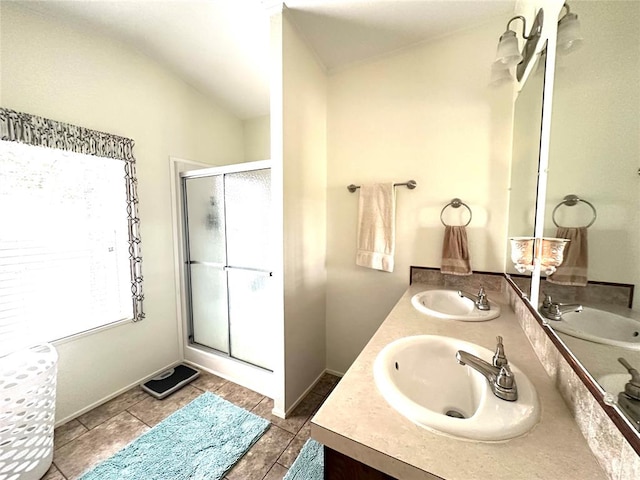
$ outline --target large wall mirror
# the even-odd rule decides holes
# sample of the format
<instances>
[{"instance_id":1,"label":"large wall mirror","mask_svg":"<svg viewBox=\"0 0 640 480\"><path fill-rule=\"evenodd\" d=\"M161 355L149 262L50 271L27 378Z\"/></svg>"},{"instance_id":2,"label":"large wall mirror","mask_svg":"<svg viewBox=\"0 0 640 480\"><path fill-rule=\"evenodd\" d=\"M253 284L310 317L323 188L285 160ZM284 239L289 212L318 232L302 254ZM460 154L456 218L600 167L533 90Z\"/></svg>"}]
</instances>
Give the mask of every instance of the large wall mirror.
<instances>
[{"instance_id":1,"label":"large wall mirror","mask_svg":"<svg viewBox=\"0 0 640 480\"><path fill-rule=\"evenodd\" d=\"M586 266L573 254L574 276L562 278L560 283L541 282L541 288L557 302L581 305L584 311L576 313L569 309L567 322L575 322L575 331L567 330L562 321L549 320L549 324L600 386L616 399L630 376L618 360L621 356L640 371L640 295L636 294L630 304L631 286L640 284L640 175L640 43L637 30L640 23L640 3L633 1L601 1L597 2L574 2L571 10L579 15L584 40L582 47L564 55L559 47L556 62L544 231L545 236L555 236L561 227L571 228L581 236L573 241L588 262ZM606 285L580 286L585 276L591 282L606 282ZM575 195L579 201L564 200L569 195Z\"/></svg>"},{"instance_id":2,"label":"large wall mirror","mask_svg":"<svg viewBox=\"0 0 640 480\"><path fill-rule=\"evenodd\" d=\"M605 393L605 403L618 403L618 412L624 420L616 422L627 437L640 436L640 419L631 415L618 395L631 377L618 359L623 358L640 372L640 292L633 287L640 285L640 131L640 44L637 30L640 23L640 2L603 0L596 2L570 2L571 12L579 15L583 40L580 48L565 53L558 48L555 66L546 197L538 200L538 208L544 208L544 236L554 237L569 230L575 235L571 275L543 278L538 292L530 292L531 298L551 296L552 301L570 305L563 308L562 320L554 320L541 313L541 318L560 338L561 342L576 358L589 377L595 380ZM517 217L508 234L527 235ZM525 293L530 279L515 279ZM514 141L520 136L517 124L514 128ZM520 119L518 102L516 108L516 125ZM524 196L531 198L530 186ZM520 215L527 211L521 206ZM559 16L567 14L564 8ZM532 306L540 310L540 304Z\"/></svg>"},{"instance_id":3,"label":"large wall mirror","mask_svg":"<svg viewBox=\"0 0 640 480\"><path fill-rule=\"evenodd\" d=\"M546 47L543 47L542 54L536 56L534 65L522 88L519 92L515 103L513 133L512 159L510 181L510 198L507 237L530 237L534 234L538 171L544 90L544 82L546 62ZM511 274L518 274L513 262L507 257L504 271ZM506 252L512 251L508 238Z\"/></svg>"}]
</instances>

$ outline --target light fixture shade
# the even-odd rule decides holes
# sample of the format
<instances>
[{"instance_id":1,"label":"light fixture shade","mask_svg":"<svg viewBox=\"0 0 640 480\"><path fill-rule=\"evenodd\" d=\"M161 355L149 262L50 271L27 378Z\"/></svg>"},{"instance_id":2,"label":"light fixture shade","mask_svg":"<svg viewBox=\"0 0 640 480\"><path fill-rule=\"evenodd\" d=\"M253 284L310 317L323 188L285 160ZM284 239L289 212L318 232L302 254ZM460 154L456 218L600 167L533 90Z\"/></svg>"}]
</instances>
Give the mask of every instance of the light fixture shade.
<instances>
[{"instance_id":1,"label":"light fixture shade","mask_svg":"<svg viewBox=\"0 0 640 480\"><path fill-rule=\"evenodd\" d=\"M538 264L540 266L540 270L547 275L554 273L558 266L562 265L564 248L570 240L561 238L537 237L509 237L511 245L511 258L517 271L521 273L532 272Z\"/></svg>"},{"instance_id":2,"label":"light fixture shade","mask_svg":"<svg viewBox=\"0 0 640 480\"><path fill-rule=\"evenodd\" d=\"M551 238L543 237L542 239L540 251L540 261L541 269L546 275L550 275L556 271L557 267L561 265L563 261L563 255L566 244L571 240L560 238Z\"/></svg>"},{"instance_id":3,"label":"light fixture shade","mask_svg":"<svg viewBox=\"0 0 640 480\"><path fill-rule=\"evenodd\" d=\"M509 239L511 244L511 258L517 271L521 273L530 272L534 270L535 264L535 247L536 239L533 237L513 237Z\"/></svg>"},{"instance_id":4,"label":"light fixture shade","mask_svg":"<svg viewBox=\"0 0 640 480\"><path fill-rule=\"evenodd\" d=\"M514 66L521 62L523 58L519 50L518 40L514 31L508 30L500 37L495 62L500 62L510 67Z\"/></svg>"},{"instance_id":5,"label":"light fixture shade","mask_svg":"<svg viewBox=\"0 0 640 480\"><path fill-rule=\"evenodd\" d=\"M510 83L514 81L514 78L510 71L510 67L506 64L499 61L497 61L492 64L491 68L490 85L496 87Z\"/></svg>"},{"instance_id":6,"label":"light fixture shade","mask_svg":"<svg viewBox=\"0 0 640 480\"><path fill-rule=\"evenodd\" d=\"M573 13L568 13L558 22L557 49L558 53L565 54L575 50L581 46L584 40L581 31L580 22L577 15Z\"/></svg>"}]
</instances>

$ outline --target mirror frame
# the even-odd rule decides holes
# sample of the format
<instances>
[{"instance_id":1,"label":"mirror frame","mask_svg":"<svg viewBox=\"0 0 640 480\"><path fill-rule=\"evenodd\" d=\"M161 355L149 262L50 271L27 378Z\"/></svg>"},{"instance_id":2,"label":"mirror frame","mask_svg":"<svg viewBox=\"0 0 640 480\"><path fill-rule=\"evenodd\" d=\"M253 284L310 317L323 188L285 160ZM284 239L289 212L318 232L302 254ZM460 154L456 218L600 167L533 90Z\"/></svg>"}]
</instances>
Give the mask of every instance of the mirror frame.
<instances>
[{"instance_id":1,"label":"mirror frame","mask_svg":"<svg viewBox=\"0 0 640 480\"><path fill-rule=\"evenodd\" d=\"M510 274L504 273L507 282L520 298L549 339L576 374L599 405L604 411L635 451L640 455L640 433L606 394L604 390L575 356L553 329L542 317L538 312L536 306L539 301L539 294L541 275L540 269L538 265L531 274L531 285L529 295L521 290L512 279ZM547 39L542 39L540 44L546 44L547 53L543 90L542 115L535 216L534 237L543 237L544 219L545 215L551 131L552 103L553 98L556 60L557 30L557 21L548 21L545 25ZM564 2L558 2L557 8L547 8L550 12L548 19L556 19L561 12ZM526 74L519 85L521 89L527 79Z\"/></svg>"}]
</instances>

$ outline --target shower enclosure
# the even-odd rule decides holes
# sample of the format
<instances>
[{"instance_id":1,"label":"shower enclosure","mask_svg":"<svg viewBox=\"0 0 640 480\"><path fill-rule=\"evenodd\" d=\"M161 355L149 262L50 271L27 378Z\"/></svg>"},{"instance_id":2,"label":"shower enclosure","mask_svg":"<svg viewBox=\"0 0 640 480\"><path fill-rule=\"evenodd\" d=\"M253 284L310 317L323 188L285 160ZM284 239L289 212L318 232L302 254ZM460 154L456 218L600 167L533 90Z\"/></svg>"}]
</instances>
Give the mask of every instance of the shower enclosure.
<instances>
[{"instance_id":1,"label":"shower enclosure","mask_svg":"<svg viewBox=\"0 0 640 480\"><path fill-rule=\"evenodd\" d=\"M231 166L201 169L180 174L182 187L184 247L184 297L186 304L188 347L216 356L246 363L264 370L273 370L272 336L273 332L273 299L271 209L271 170L269 160Z\"/></svg>"}]
</instances>

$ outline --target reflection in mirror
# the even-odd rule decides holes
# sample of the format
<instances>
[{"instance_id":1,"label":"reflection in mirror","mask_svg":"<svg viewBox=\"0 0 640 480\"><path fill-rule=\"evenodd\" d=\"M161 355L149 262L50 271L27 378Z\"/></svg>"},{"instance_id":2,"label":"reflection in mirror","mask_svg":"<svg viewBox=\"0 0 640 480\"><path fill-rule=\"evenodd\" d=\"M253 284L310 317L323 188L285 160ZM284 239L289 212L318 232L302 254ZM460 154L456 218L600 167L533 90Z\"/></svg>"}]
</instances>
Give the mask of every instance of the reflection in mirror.
<instances>
[{"instance_id":1,"label":"reflection in mirror","mask_svg":"<svg viewBox=\"0 0 640 480\"><path fill-rule=\"evenodd\" d=\"M508 238L517 237L530 237L534 235L534 228L541 126L545 67L546 67L546 55L542 52L518 95L515 105L511 179L510 184L510 197L508 227ZM505 269L505 273L517 273L516 269L508 254ZM508 243L506 252L511 252L511 245Z\"/></svg>"},{"instance_id":2,"label":"reflection in mirror","mask_svg":"<svg viewBox=\"0 0 640 480\"><path fill-rule=\"evenodd\" d=\"M640 45L637 28L640 23L640 1L600 1L575 4L571 10L579 14L584 41L580 48L564 55L559 49L556 64L544 232L545 236L561 236L572 239L562 267L565 275L554 274L541 283L541 290L551 295L553 302L577 304L583 307L583 313L573 313L578 307L565 309L578 333L556 328L561 339L603 388L617 398L631 377L618 358L622 357L640 371L640 343L640 297L633 298L633 287L640 282L640 251L637 244L640 232L640 189L638 173L640 154ZM584 200L571 205L562 202L571 193ZM549 325L558 327L554 320L548 320Z\"/></svg>"}]
</instances>

